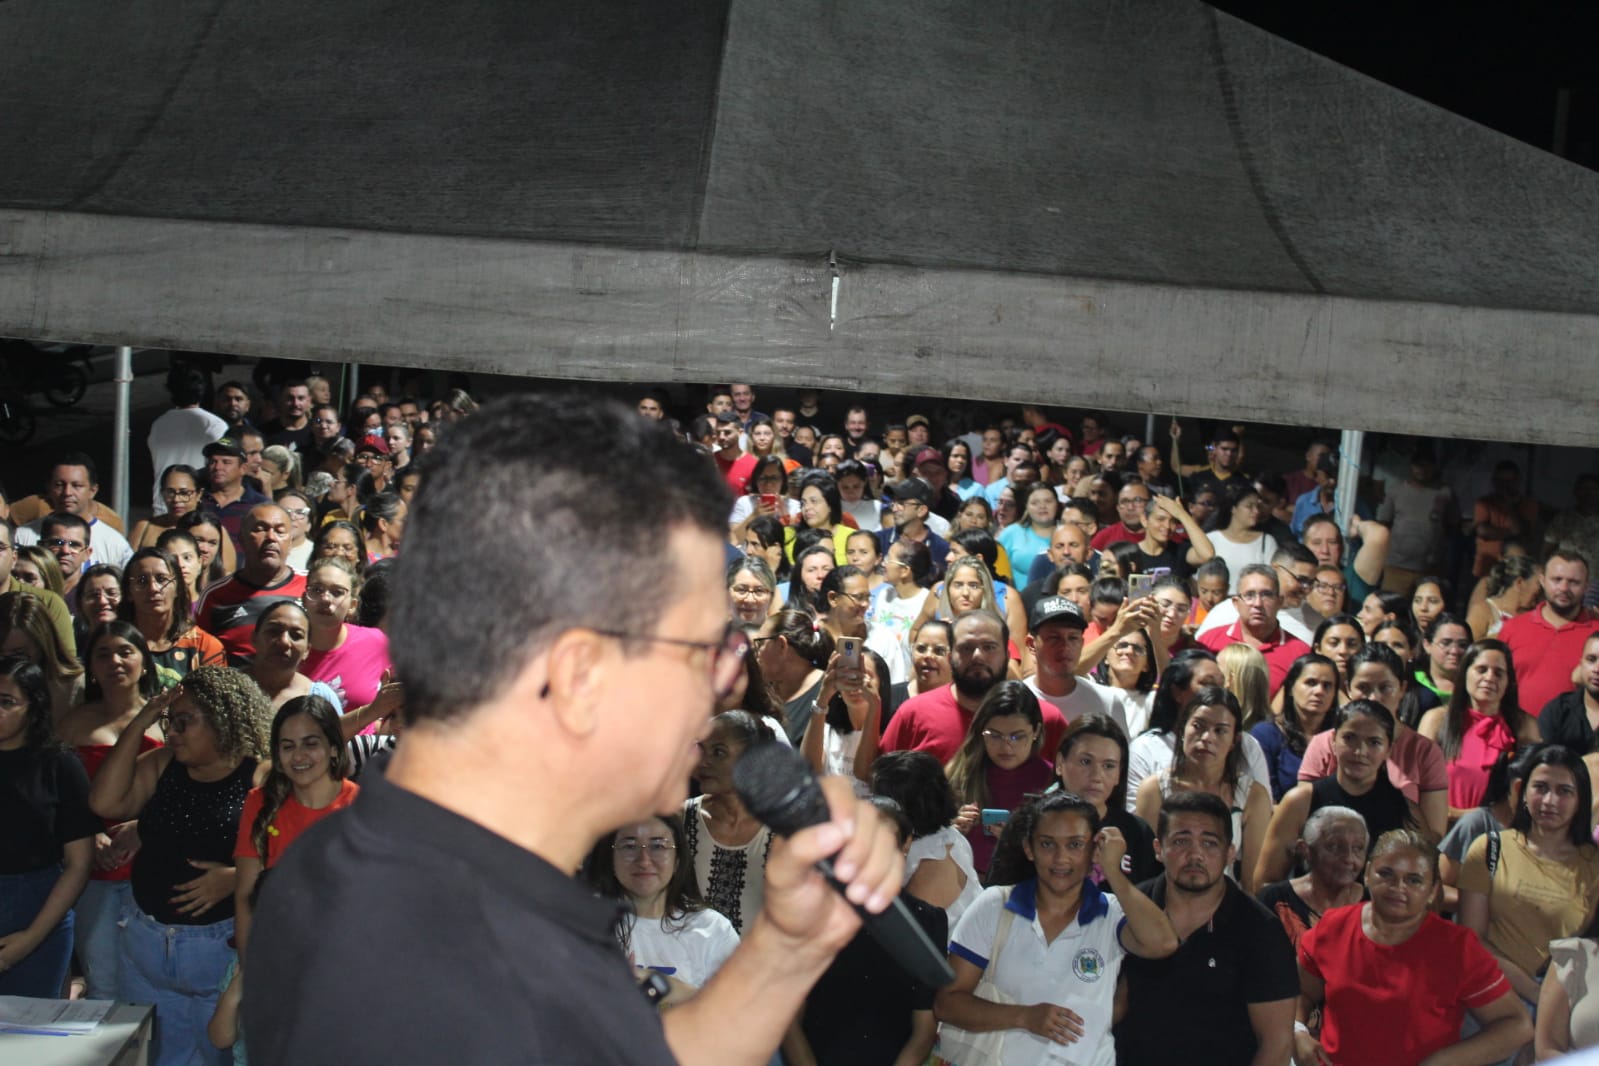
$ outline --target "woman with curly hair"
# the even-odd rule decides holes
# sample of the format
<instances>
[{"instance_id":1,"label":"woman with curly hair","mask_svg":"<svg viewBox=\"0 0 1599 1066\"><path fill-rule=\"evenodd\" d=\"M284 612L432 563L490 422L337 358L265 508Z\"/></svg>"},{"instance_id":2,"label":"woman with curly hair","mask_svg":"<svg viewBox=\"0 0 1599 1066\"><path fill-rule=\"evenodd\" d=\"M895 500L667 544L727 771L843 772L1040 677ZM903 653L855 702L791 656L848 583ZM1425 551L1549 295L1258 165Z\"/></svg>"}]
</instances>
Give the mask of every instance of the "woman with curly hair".
<instances>
[{"instance_id":1,"label":"woman with curly hair","mask_svg":"<svg viewBox=\"0 0 1599 1066\"><path fill-rule=\"evenodd\" d=\"M270 739L271 765L261 786L250 790L245 799L233 853L237 871L235 894L235 940L239 953L246 951L253 894L257 884L296 838L318 820L354 801L360 787L346 776L349 758L342 733L339 713L331 703L319 695L305 695L285 701L272 720Z\"/></svg>"},{"instance_id":2,"label":"woman with curly hair","mask_svg":"<svg viewBox=\"0 0 1599 1066\"><path fill-rule=\"evenodd\" d=\"M57 742L52 726L50 697L42 670L19 654L0 657L0 779L8 794L0 821L0 994L45 998L61 997L73 948L74 928L71 910L87 882L93 860L94 837L101 827L88 807L88 777L77 759Z\"/></svg>"},{"instance_id":3,"label":"woman with curly hair","mask_svg":"<svg viewBox=\"0 0 1599 1066\"><path fill-rule=\"evenodd\" d=\"M118 999L156 1005L150 1060L157 1065L226 1062L205 1035L222 981L233 955L235 869L233 855L239 821L259 763L267 754L270 705L258 686L246 675L218 666L204 666L190 673L181 684L148 701L118 740L91 787L91 806L103 819L138 819L141 843L132 871L133 900L122 929ZM167 745L140 755L140 737L159 719L167 726Z\"/></svg>"}]
</instances>

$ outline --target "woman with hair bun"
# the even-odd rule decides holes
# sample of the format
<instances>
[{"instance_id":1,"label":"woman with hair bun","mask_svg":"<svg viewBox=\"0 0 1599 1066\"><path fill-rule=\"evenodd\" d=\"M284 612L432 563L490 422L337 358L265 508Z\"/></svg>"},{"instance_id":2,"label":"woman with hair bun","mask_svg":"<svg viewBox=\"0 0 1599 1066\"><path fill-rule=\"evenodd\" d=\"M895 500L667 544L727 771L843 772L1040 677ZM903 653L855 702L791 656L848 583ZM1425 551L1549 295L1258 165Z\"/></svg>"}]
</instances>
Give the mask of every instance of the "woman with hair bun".
<instances>
[{"instance_id":1,"label":"woman with hair bun","mask_svg":"<svg viewBox=\"0 0 1599 1066\"><path fill-rule=\"evenodd\" d=\"M833 654L835 640L810 613L790 607L768 617L751 643L761 671L774 697L784 705L788 736L793 746L800 744L821 688L824 671Z\"/></svg>"}]
</instances>

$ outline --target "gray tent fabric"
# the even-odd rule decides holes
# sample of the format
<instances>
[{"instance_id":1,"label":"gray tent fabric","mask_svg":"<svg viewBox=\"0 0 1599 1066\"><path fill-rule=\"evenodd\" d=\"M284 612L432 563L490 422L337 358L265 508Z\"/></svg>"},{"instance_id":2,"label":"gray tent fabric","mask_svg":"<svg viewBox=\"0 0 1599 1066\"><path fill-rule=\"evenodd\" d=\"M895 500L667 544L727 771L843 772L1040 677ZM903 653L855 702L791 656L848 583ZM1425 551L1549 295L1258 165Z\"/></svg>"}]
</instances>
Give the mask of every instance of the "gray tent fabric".
<instances>
[{"instance_id":1,"label":"gray tent fabric","mask_svg":"<svg viewBox=\"0 0 1599 1066\"><path fill-rule=\"evenodd\" d=\"M758 381L1590 445L1593 356L1599 333L1599 177L1381 85L1192 0L845 2L519 0L280 2L137 0L110 10L11 0L0 12L0 334L225 350L610 380Z\"/></svg>"}]
</instances>

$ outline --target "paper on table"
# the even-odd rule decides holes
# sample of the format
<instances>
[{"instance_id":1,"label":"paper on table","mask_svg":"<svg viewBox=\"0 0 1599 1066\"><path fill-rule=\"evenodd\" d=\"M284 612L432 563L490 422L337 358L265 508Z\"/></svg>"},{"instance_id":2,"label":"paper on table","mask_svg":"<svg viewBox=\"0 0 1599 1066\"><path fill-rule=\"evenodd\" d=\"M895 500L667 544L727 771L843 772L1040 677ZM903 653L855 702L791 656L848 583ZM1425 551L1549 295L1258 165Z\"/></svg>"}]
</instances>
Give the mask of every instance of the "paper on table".
<instances>
[{"instance_id":1,"label":"paper on table","mask_svg":"<svg viewBox=\"0 0 1599 1066\"><path fill-rule=\"evenodd\" d=\"M113 1001L97 1000L57 1000L12 996L0 996L0 1031L19 1032L49 1032L63 1034L79 1034L91 1032L97 1027L115 1005Z\"/></svg>"}]
</instances>

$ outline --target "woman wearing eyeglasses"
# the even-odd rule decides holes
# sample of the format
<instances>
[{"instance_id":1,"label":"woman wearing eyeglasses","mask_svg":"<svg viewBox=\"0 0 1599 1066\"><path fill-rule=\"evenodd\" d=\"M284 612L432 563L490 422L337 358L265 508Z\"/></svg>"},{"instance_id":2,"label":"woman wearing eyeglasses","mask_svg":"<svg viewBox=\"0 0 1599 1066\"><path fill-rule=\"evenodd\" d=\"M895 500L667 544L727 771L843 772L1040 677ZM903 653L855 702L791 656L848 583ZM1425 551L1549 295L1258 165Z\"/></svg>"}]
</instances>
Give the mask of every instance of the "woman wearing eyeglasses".
<instances>
[{"instance_id":1,"label":"woman wearing eyeglasses","mask_svg":"<svg viewBox=\"0 0 1599 1066\"><path fill-rule=\"evenodd\" d=\"M1006 819L1025 803L1027 796L1044 792L1053 781L1053 766L1040 755L1044 730L1039 700L1023 682L1007 681L993 687L978 708L960 748L946 766L946 772L961 807L957 824L966 834L972 848L974 867L981 873L986 872Z\"/></svg>"},{"instance_id":2,"label":"woman wearing eyeglasses","mask_svg":"<svg viewBox=\"0 0 1599 1066\"><path fill-rule=\"evenodd\" d=\"M343 558L325 557L315 562L309 571L302 601L309 624L308 651L296 669L312 681L324 682L334 690L346 708L361 708L373 703L391 667L387 635L379 628L353 624L352 613L364 586L359 570Z\"/></svg>"},{"instance_id":3,"label":"woman wearing eyeglasses","mask_svg":"<svg viewBox=\"0 0 1599 1066\"><path fill-rule=\"evenodd\" d=\"M88 663L83 650L91 632L101 624L116 618L121 596L121 569L107 564L95 564L83 572L75 590L77 613L74 625L74 641L83 662Z\"/></svg>"},{"instance_id":4,"label":"woman wearing eyeglasses","mask_svg":"<svg viewBox=\"0 0 1599 1066\"><path fill-rule=\"evenodd\" d=\"M199 666L226 664L225 652L219 640L194 624L191 615L188 584L183 580L177 559L161 548L142 548L132 556L123 575L123 594L119 616L136 627L151 650L160 688L170 688Z\"/></svg>"},{"instance_id":5,"label":"woman wearing eyeglasses","mask_svg":"<svg viewBox=\"0 0 1599 1066\"><path fill-rule=\"evenodd\" d=\"M275 500L290 517L290 540L285 562L297 573L304 573L309 562L313 546L309 536L314 508L310 497L300 488L277 492Z\"/></svg>"},{"instance_id":6,"label":"woman wearing eyeglasses","mask_svg":"<svg viewBox=\"0 0 1599 1066\"><path fill-rule=\"evenodd\" d=\"M167 512L139 522L135 525L129 538L129 544L134 550L155 546L157 538L165 531L177 528L179 520L199 507L202 482L201 475L194 467L176 463L163 470L160 480L160 494Z\"/></svg>"},{"instance_id":7,"label":"woman wearing eyeglasses","mask_svg":"<svg viewBox=\"0 0 1599 1066\"><path fill-rule=\"evenodd\" d=\"M1094 672L1093 679L1120 690L1127 715L1129 734L1135 736L1142 732L1148 721L1157 675L1153 643L1148 633L1141 629L1135 629L1118 638L1101 664Z\"/></svg>"},{"instance_id":8,"label":"woman wearing eyeglasses","mask_svg":"<svg viewBox=\"0 0 1599 1066\"><path fill-rule=\"evenodd\" d=\"M701 899L692 865L678 860L689 850L682 818L672 814L628 825L599 841L584 866L591 886L602 897L631 903L631 911L622 918L618 928L619 939L633 964L639 971L654 971L668 977L672 989L667 1004L681 1003L705 984L739 945L739 935L731 922Z\"/></svg>"},{"instance_id":9,"label":"woman wearing eyeglasses","mask_svg":"<svg viewBox=\"0 0 1599 1066\"><path fill-rule=\"evenodd\" d=\"M250 678L223 667L204 666L188 675L180 685L147 702L118 740L91 787L90 804L100 817L123 820L137 817L142 845L133 863L133 902L123 922L118 999L156 1005L150 1061L158 1066L226 1062L228 1057L211 1047L206 1032L224 975L233 956L235 870L232 860L238 825L259 761L266 756L271 712L265 696ZM160 719L167 725L167 746L139 755L140 737Z\"/></svg>"},{"instance_id":10,"label":"woman wearing eyeglasses","mask_svg":"<svg viewBox=\"0 0 1599 1066\"><path fill-rule=\"evenodd\" d=\"M769 615L776 596L776 578L767 563L759 556L745 555L737 558L728 567L726 578L733 617L742 624L760 626Z\"/></svg>"}]
</instances>

